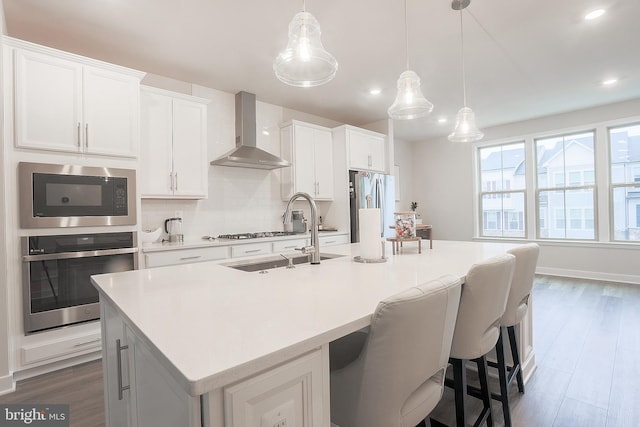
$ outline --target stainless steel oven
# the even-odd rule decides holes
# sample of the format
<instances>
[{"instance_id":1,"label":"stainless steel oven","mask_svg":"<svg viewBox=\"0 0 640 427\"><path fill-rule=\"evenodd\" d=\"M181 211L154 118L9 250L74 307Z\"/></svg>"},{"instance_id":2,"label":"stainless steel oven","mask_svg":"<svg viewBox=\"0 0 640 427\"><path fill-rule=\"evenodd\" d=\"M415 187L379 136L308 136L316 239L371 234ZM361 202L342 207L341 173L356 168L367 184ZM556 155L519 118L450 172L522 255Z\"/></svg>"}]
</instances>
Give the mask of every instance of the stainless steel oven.
<instances>
[{"instance_id":1,"label":"stainless steel oven","mask_svg":"<svg viewBox=\"0 0 640 427\"><path fill-rule=\"evenodd\" d=\"M112 168L20 162L18 167L20 195L20 225L24 228L95 226L116 225L136 225L136 203L135 170Z\"/></svg>"},{"instance_id":2,"label":"stainless steel oven","mask_svg":"<svg viewBox=\"0 0 640 427\"><path fill-rule=\"evenodd\" d=\"M33 236L22 237L23 257L23 283L24 327L27 334L47 329L98 319L99 315L98 293L89 280L91 275L137 269L137 250L134 232Z\"/></svg>"}]
</instances>

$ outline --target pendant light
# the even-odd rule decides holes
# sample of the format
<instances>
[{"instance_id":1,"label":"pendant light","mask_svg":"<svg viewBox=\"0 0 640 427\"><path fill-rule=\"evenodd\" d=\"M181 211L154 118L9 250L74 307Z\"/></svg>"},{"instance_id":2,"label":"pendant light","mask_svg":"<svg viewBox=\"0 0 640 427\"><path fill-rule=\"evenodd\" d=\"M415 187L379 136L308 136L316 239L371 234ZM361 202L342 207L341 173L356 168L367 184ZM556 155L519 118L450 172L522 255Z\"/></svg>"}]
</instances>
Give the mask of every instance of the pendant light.
<instances>
[{"instance_id":1,"label":"pendant light","mask_svg":"<svg viewBox=\"0 0 640 427\"><path fill-rule=\"evenodd\" d=\"M462 79L463 91L463 98L464 106L458 112L455 127L453 131L448 137L449 141L456 142L471 142L478 141L483 138L484 134L477 127L475 121L475 115L472 109L467 106L466 95L465 70L464 57L464 43L463 30L462 11L470 4L470 0L452 0L452 9L461 11L460 12L461 46Z\"/></svg>"},{"instance_id":2,"label":"pendant light","mask_svg":"<svg viewBox=\"0 0 640 427\"><path fill-rule=\"evenodd\" d=\"M319 23L312 14L306 12L304 0L303 1L303 10L295 15L289 25L287 46L274 60L273 67L276 75L279 80L289 85L299 87L311 87L321 85L333 79L337 72L338 64L335 58L328 52L324 48L321 41L321 32Z\"/></svg>"},{"instance_id":3,"label":"pendant light","mask_svg":"<svg viewBox=\"0 0 640 427\"><path fill-rule=\"evenodd\" d=\"M388 110L388 115L393 119L408 120L427 116L433 109L433 104L427 100L421 92L419 76L413 71L409 69L409 54L408 35L407 12L407 0L405 0L405 16L406 70L400 76L397 82L397 95L395 101Z\"/></svg>"}]
</instances>

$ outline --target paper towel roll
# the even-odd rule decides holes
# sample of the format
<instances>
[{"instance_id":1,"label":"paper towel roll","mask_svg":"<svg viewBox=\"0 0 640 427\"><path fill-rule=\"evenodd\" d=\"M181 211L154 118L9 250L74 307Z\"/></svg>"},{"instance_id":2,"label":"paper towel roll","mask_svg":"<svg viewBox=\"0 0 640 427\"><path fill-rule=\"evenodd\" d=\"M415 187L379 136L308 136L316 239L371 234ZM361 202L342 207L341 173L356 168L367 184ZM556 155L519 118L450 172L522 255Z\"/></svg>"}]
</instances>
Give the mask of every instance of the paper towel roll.
<instances>
[{"instance_id":1,"label":"paper towel roll","mask_svg":"<svg viewBox=\"0 0 640 427\"><path fill-rule=\"evenodd\" d=\"M362 259L379 259L382 257L381 234L381 211L377 208L368 208L366 209L359 209L359 225L360 255Z\"/></svg>"}]
</instances>

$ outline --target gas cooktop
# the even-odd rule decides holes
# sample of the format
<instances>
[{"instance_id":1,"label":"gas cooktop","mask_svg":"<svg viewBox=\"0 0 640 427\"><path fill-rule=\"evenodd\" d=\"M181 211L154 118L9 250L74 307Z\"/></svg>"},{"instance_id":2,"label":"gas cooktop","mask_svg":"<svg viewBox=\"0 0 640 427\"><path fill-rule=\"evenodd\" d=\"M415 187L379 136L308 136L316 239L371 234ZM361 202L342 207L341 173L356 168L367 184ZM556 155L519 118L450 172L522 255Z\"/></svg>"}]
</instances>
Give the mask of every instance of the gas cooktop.
<instances>
[{"instance_id":1,"label":"gas cooktop","mask_svg":"<svg viewBox=\"0 0 640 427\"><path fill-rule=\"evenodd\" d=\"M235 240L246 239L262 238L267 237L277 237L293 235L299 234L299 233L287 231L272 231L270 232L258 232L248 233L226 234L222 234L217 237L220 239L231 239Z\"/></svg>"}]
</instances>

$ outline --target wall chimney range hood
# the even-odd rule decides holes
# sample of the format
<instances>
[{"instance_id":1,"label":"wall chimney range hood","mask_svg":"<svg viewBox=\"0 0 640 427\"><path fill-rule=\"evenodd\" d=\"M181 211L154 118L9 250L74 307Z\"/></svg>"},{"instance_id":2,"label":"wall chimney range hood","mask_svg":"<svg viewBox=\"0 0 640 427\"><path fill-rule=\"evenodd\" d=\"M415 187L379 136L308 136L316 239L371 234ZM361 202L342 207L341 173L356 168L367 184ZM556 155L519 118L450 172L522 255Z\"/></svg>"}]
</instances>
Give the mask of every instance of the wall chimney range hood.
<instances>
[{"instance_id":1,"label":"wall chimney range hood","mask_svg":"<svg viewBox=\"0 0 640 427\"><path fill-rule=\"evenodd\" d=\"M242 91L235 94L235 115L236 137L236 147L222 156L210 162L211 165L220 166L252 168L257 169L275 169L290 166L289 162L265 151L257 147L256 118L256 101L255 94Z\"/></svg>"}]
</instances>

